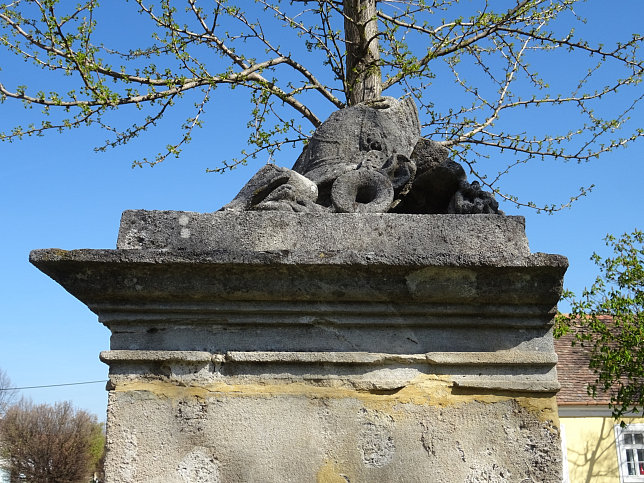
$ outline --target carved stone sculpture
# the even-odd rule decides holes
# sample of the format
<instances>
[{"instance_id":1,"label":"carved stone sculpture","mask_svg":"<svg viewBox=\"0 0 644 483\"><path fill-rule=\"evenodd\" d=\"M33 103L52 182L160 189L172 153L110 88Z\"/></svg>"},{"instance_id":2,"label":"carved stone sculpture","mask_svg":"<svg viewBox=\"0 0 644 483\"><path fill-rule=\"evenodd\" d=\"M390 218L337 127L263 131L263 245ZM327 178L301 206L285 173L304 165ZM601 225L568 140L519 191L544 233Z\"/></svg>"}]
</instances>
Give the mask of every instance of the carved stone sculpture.
<instances>
[{"instance_id":1,"label":"carved stone sculpture","mask_svg":"<svg viewBox=\"0 0 644 483\"><path fill-rule=\"evenodd\" d=\"M448 158L448 150L437 143L420 137L420 126L416 107L412 99L397 100L390 97L382 98L334 112L316 131L291 170L269 164L258 171L231 202L221 209L225 211L274 210L298 212L382 213L386 212L439 214L443 213L486 214L501 213L492 194L481 190L478 182L469 183L462 167Z\"/></svg>"}]
</instances>

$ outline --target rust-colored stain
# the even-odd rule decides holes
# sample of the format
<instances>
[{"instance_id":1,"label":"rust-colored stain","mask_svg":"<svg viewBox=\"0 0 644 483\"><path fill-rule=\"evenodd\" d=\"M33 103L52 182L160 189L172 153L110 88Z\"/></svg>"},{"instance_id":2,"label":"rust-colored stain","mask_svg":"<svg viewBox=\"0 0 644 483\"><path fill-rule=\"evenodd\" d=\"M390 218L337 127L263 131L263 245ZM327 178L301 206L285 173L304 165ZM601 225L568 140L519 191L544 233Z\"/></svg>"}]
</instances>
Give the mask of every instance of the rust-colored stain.
<instances>
[{"instance_id":1,"label":"rust-colored stain","mask_svg":"<svg viewBox=\"0 0 644 483\"><path fill-rule=\"evenodd\" d=\"M343 475L338 467L332 462L327 460L319 469L316 475L316 483L347 483L347 478Z\"/></svg>"}]
</instances>

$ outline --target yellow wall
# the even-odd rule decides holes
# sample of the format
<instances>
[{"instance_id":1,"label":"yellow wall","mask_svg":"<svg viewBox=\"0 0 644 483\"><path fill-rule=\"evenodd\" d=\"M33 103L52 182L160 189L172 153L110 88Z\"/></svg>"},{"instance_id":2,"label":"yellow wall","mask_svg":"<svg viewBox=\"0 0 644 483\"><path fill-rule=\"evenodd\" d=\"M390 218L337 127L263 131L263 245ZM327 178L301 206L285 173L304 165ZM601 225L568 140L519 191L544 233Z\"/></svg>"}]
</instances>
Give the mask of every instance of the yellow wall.
<instances>
[{"instance_id":1,"label":"yellow wall","mask_svg":"<svg viewBox=\"0 0 644 483\"><path fill-rule=\"evenodd\" d=\"M619 483L619 471L614 429L616 423L612 417L560 417L560 422L565 432L570 483ZM626 423L638 423L644 422L644 418L630 418L625 420Z\"/></svg>"}]
</instances>

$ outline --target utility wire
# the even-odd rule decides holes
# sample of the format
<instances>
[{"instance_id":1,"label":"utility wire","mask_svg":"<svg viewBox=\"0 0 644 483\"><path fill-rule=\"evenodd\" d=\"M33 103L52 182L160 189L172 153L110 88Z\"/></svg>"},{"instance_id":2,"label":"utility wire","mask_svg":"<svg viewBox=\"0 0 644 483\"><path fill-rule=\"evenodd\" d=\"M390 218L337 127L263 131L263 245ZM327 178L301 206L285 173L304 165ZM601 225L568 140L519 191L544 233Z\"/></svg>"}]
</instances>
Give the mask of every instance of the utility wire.
<instances>
[{"instance_id":1,"label":"utility wire","mask_svg":"<svg viewBox=\"0 0 644 483\"><path fill-rule=\"evenodd\" d=\"M89 381L69 383L56 384L48 385L30 386L22 387L4 388L0 388L0 391L5 391L22 390L31 389L46 388L66 386L81 385L87 384L104 383L108 380L99 380L97 381Z\"/></svg>"}]
</instances>

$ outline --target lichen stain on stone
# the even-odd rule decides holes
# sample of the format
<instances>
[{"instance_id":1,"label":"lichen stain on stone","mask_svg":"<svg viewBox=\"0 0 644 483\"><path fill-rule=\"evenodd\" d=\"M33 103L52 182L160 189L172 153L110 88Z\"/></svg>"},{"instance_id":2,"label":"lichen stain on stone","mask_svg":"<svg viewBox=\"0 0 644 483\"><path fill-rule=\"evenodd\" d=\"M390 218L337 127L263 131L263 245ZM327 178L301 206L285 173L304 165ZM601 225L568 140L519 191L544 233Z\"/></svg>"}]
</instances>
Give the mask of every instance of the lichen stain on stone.
<instances>
[{"instance_id":1,"label":"lichen stain on stone","mask_svg":"<svg viewBox=\"0 0 644 483\"><path fill-rule=\"evenodd\" d=\"M443 268L433 267L426 267L410 273L406 277L406 284L411 294L437 292L439 287L448 291L453 287L457 287L467 295L472 296L476 294L477 288L477 276L475 271L463 269L447 273Z\"/></svg>"},{"instance_id":2,"label":"lichen stain on stone","mask_svg":"<svg viewBox=\"0 0 644 483\"><path fill-rule=\"evenodd\" d=\"M45 251L42 251L46 253L40 254L42 261L57 261L64 260L70 258L70 251L58 248L52 248Z\"/></svg>"},{"instance_id":3,"label":"lichen stain on stone","mask_svg":"<svg viewBox=\"0 0 644 483\"><path fill-rule=\"evenodd\" d=\"M69 252L68 250L60 249L61 248L57 248L55 249L51 249L52 254L56 256L57 257L64 258L68 256Z\"/></svg>"},{"instance_id":4,"label":"lichen stain on stone","mask_svg":"<svg viewBox=\"0 0 644 483\"><path fill-rule=\"evenodd\" d=\"M317 472L316 477L316 483L350 483L350 479L346 476L340 473L340 471L335 464L331 461L327 460L320 468Z\"/></svg>"},{"instance_id":5,"label":"lichen stain on stone","mask_svg":"<svg viewBox=\"0 0 644 483\"><path fill-rule=\"evenodd\" d=\"M542 421L552 421L557 428L559 426L555 396L527 396L523 393L483 394L470 393L466 394L454 394L452 384L447 376L421 375L409 382L406 386L392 394L385 394L339 386L318 386L301 382L265 381L253 383L237 384L221 383L197 385L180 385L171 381L155 380L116 383L114 390L118 392L142 391L151 393L160 398L166 398L176 401L187 398L195 398L206 399L215 395L233 397L302 397L312 399L356 399L367 408L384 412L395 417L404 417L405 412L403 405L443 407L460 407L474 402L490 404L514 400L522 407Z\"/></svg>"}]
</instances>

